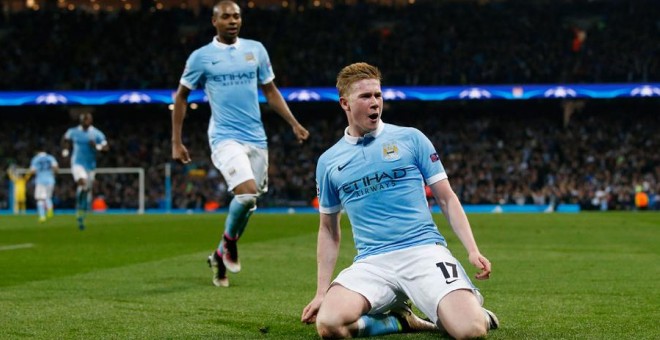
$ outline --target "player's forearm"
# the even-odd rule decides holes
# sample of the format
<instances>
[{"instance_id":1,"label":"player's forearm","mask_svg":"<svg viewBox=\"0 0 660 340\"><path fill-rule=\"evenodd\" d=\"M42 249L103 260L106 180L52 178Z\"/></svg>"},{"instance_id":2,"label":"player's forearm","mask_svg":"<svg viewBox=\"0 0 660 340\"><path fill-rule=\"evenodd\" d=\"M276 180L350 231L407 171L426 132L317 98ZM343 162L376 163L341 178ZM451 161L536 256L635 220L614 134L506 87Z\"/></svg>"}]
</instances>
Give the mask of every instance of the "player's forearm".
<instances>
[{"instance_id":1,"label":"player's forearm","mask_svg":"<svg viewBox=\"0 0 660 340\"><path fill-rule=\"evenodd\" d=\"M264 93L269 104L289 125L294 126L299 125L299 123L293 114L290 110L286 102L279 91L280 90L271 90Z\"/></svg>"},{"instance_id":2,"label":"player's forearm","mask_svg":"<svg viewBox=\"0 0 660 340\"><path fill-rule=\"evenodd\" d=\"M317 244L317 295L324 295L331 283L333 273L338 255L340 239L338 234L333 235L327 228L320 227Z\"/></svg>"},{"instance_id":3,"label":"player's forearm","mask_svg":"<svg viewBox=\"0 0 660 340\"><path fill-rule=\"evenodd\" d=\"M467 251L468 253L479 252L479 250L473 235L469 222L462 206L456 195L453 195L453 197L447 200L444 205L443 211L452 229L459 239Z\"/></svg>"},{"instance_id":4,"label":"player's forearm","mask_svg":"<svg viewBox=\"0 0 660 340\"><path fill-rule=\"evenodd\" d=\"M187 103L183 102L175 101L174 108L172 115L172 143L182 143L182 133L183 121L185 117L186 111L186 107Z\"/></svg>"}]
</instances>

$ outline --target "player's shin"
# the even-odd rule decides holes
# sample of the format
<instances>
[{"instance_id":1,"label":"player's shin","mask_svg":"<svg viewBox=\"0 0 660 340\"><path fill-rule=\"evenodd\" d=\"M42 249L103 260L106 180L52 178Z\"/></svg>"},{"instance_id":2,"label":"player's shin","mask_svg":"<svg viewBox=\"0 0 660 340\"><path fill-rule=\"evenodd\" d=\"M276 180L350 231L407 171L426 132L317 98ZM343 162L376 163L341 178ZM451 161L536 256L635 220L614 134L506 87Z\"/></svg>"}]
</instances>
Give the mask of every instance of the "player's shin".
<instances>
[{"instance_id":1,"label":"player's shin","mask_svg":"<svg viewBox=\"0 0 660 340\"><path fill-rule=\"evenodd\" d=\"M256 194L243 194L241 195L236 195L232 200L229 206L229 211L225 223L225 235L231 239L237 239L242 233L253 210L256 205Z\"/></svg>"},{"instance_id":2,"label":"player's shin","mask_svg":"<svg viewBox=\"0 0 660 340\"><path fill-rule=\"evenodd\" d=\"M403 330L402 326L396 316L388 314L376 314L374 315L364 315L358 319L358 328L357 337L367 337L402 332Z\"/></svg>"}]
</instances>

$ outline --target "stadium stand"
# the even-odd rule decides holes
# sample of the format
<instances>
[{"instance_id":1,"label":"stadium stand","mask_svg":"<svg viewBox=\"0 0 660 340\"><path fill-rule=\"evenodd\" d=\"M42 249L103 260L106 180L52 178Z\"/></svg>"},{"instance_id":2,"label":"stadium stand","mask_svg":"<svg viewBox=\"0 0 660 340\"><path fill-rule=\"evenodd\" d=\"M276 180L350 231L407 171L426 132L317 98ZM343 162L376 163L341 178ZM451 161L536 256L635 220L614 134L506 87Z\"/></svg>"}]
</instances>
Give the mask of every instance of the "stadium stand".
<instances>
[{"instance_id":1,"label":"stadium stand","mask_svg":"<svg viewBox=\"0 0 660 340\"><path fill-rule=\"evenodd\" d=\"M240 36L258 38L270 51L279 86L331 86L339 67L354 61L365 61L381 67L389 84L410 85L587 82L644 82L660 80L659 35L660 2L651 0L633 1L547 1L537 3L516 1L478 2L430 1L402 8L382 6L336 6L332 9L318 8L299 12L282 9L244 8L244 21L260 24L244 26ZM188 53L209 41L213 34L208 7L197 11L172 8L158 11L116 11L112 12L57 9L33 11L7 12L0 19L0 57L6 70L0 80L2 90L59 89L116 89L171 88L176 86Z\"/></svg>"},{"instance_id":2,"label":"stadium stand","mask_svg":"<svg viewBox=\"0 0 660 340\"><path fill-rule=\"evenodd\" d=\"M241 36L258 38L269 48L278 86L333 86L337 68L359 59L379 66L384 72L384 84L411 85L584 82L660 82L660 3L652 0L629 1L461 2L420 1L419 5L396 8L384 6L336 6L332 9L308 9L301 12L279 9L245 8L244 20L260 24L244 26ZM651 197L649 209L660 209L660 172L658 100L592 102L565 127L558 101L474 104L454 103L390 103L384 113L385 122L416 126L432 137L461 200L467 204L499 203L526 204L577 203L584 209L634 209L635 188L640 186ZM66 89L120 89L175 88L189 52L208 42L213 34L209 8L108 12L56 9L33 11L4 11L0 19L0 57L4 66L0 84L1 90ZM307 205L315 195L314 172L317 157L339 137L346 120L334 104L292 105L312 134L309 143L299 146L279 120L265 118L270 147L270 191L259 204L266 206ZM164 165L170 159L170 111L160 106L136 105L96 107L95 123L107 133L112 152L99 158L99 167L144 167L147 171L147 208L164 208ZM9 164L27 165L38 140L46 138L56 156L61 136L71 123L67 107L0 108L3 128L0 132L0 177L7 182L5 171ZM206 156L207 107L191 112L186 134L194 162L186 166L173 164L173 209L198 209L227 203L226 185ZM104 197L108 208L135 208L137 191L134 178L121 176L97 181L93 192ZM73 208L74 187L69 176L60 176L55 194L57 208ZM8 185L0 185L0 210L8 206Z\"/></svg>"},{"instance_id":3,"label":"stadium stand","mask_svg":"<svg viewBox=\"0 0 660 340\"><path fill-rule=\"evenodd\" d=\"M479 104L446 103L442 104L405 102L390 103L383 114L386 122L415 126L429 135L445 163L454 189L465 204L579 204L583 210L615 209L634 210L635 189L641 185L652 199L650 209L660 209L660 201L655 198L660 191L660 156L656 151L660 146L660 119L653 109L657 102L622 101L604 104L593 103L564 127L558 101L545 101L533 103L487 102ZM262 206L308 206L315 195L314 172L317 158L324 150L338 140L345 124L345 117L330 104L294 104L311 134L310 141L302 145L297 144L287 127L279 122L273 112L265 112L265 119L270 147L270 189L261 202ZM169 162L169 117L166 108L142 107L102 107L95 112L96 123L106 131L112 150L99 158L99 167L144 167L147 175L146 208L164 208L164 164ZM209 113L201 109L190 114L186 129L193 162L185 166L173 163L172 208L202 210L210 201L224 206L227 199L225 182L207 158L206 125ZM68 116L57 109L18 108L13 110L42 112L21 113L3 121L5 128L0 133L0 149L5 156L3 170L11 163L27 164L39 136L48 136L49 145L58 146L62 131L69 125ZM137 201L137 184L133 176L99 179L94 188L95 195L103 195L109 208L133 208ZM72 207L74 194L70 176L60 176L55 193L58 208ZM7 185L0 192L0 208L7 208ZM62 120L48 118L47 124L37 122L45 116L67 116ZM136 123L134 116L141 114L149 123ZM32 119L26 125L26 115ZM65 160L57 159L64 166Z\"/></svg>"}]
</instances>

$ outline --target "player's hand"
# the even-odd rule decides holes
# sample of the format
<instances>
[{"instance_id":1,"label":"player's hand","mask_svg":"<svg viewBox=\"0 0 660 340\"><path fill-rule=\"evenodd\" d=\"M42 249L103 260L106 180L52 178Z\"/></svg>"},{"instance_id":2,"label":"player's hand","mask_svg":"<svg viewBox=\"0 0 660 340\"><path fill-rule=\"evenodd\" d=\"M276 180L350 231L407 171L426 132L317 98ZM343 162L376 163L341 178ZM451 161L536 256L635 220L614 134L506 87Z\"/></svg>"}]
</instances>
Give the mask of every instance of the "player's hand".
<instances>
[{"instance_id":1,"label":"player's hand","mask_svg":"<svg viewBox=\"0 0 660 340\"><path fill-rule=\"evenodd\" d=\"M172 158L176 161L181 162L179 163L185 164L189 163L191 160L188 151L185 146L181 143L173 143L172 146Z\"/></svg>"},{"instance_id":2,"label":"player's hand","mask_svg":"<svg viewBox=\"0 0 660 340\"><path fill-rule=\"evenodd\" d=\"M301 124L295 124L292 129L299 143L302 143L309 138L309 134L308 130L304 128Z\"/></svg>"},{"instance_id":3,"label":"player's hand","mask_svg":"<svg viewBox=\"0 0 660 340\"><path fill-rule=\"evenodd\" d=\"M475 275L475 278L479 280L485 280L490 278L491 268L491 264L489 260L478 252L469 254L469 260L474 266L481 271Z\"/></svg>"},{"instance_id":4,"label":"player's hand","mask_svg":"<svg viewBox=\"0 0 660 340\"><path fill-rule=\"evenodd\" d=\"M301 318L301 322L309 324L316 322L316 318L322 301L323 301L323 296L317 295L303 310Z\"/></svg>"}]
</instances>

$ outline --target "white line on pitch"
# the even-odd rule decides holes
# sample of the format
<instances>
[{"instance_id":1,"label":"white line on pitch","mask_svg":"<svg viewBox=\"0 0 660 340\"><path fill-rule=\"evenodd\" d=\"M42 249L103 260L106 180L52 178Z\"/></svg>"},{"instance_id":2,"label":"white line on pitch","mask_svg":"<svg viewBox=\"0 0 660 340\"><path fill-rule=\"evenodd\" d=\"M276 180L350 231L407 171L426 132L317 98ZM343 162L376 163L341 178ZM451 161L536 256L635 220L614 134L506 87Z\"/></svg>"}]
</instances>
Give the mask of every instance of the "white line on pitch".
<instances>
[{"instance_id":1,"label":"white line on pitch","mask_svg":"<svg viewBox=\"0 0 660 340\"><path fill-rule=\"evenodd\" d=\"M26 243L24 244L8 245L4 246L0 246L0 251L12 250L19 249L30 248L34 246L34 244L30 243Z\"/></svg>"}]
</instances>

